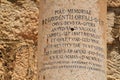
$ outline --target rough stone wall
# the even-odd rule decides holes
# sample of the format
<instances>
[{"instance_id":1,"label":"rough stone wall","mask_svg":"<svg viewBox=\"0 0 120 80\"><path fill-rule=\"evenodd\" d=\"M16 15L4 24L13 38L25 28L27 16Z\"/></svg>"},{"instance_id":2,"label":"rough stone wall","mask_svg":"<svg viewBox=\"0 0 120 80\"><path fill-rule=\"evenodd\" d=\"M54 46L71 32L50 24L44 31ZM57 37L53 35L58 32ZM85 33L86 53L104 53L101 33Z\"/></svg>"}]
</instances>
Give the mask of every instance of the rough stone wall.
<instances>
[{"instance_id":1,"label":"rough stone wall","mask_svg":"<svg viewBox=\"0 0 120 80\"><path fill-rule=\"evenodd\" d=\"M108 32L107 30L108 34L108 51L107 55L108 61L107 59L108 63L107 62L108 66L108 80L120 80L120 0L109 0L108 3L108 18L107 16L108 22Z\"/></svg>"},{"instance_id":2,"label":"rough stone wall","mask_svg":"<svg viewBox=\"0 0 120 80\"><path fill-rule=\"evenodd\" d=\"M36 56L37 46L37 38L38 30L37 32L38 23L38 19L39 11L37 5L36 7L37 1L35 0L1 0L0 3L0 80L37 80L36 77Z\"/></svg>"},{"instance_id":3,"label":"rough stone wall","mask_svg":"<svg viewBox=\"0 0 120 80\"><path fill-rule=\"evenodd\" d=\"M38 30L37 32L38 24L38 14L39 16L38 4L39 0L0 0L0 80L37 80L36 78L37 70L36 66L37 66L36 54L37 48L37 38ZM108 31L107 29L108 38L107 43L108 41L108 57L107 55L108 61L108 80L120 80L120 0L108 0L108 18L107 16L108 22Z\"/></svg>"}]
</instances>

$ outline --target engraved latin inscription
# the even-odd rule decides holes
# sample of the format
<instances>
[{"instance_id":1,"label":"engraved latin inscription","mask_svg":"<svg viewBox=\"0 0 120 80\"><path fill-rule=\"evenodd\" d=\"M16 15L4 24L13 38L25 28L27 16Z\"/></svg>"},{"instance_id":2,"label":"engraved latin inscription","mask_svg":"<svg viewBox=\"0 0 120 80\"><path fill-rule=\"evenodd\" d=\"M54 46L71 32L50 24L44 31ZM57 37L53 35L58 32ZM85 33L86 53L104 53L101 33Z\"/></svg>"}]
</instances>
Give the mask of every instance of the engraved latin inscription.
<instances>
[{"instance_id":1,"label":"engraved latin inscription","mask_svg":"<svg viewBox=\"0 0 120 80\"><path fill-rule=\"evenodd\" d=\"M43 65L44 67L39 70L45 72L43 71L54 69L81 69L103 72L101 73L105 73L104 66L105 57L104 54L104 49L102 37L102 32L101 28L98 27L100 26L104 26L104 21L103 21L97 17L94 17L92 10L82 9L71 8L69 9L60 9L56 10L56 9L52 12L54 13L52 16L46 17L42 20L42 24L43 28L44 29L50 33L46 33L44 30L45 34L44 40L46 43L44 46L44 58L47 58L47 60L43 61ZM45 26L48 25L50 26Z\"/></svg>"}]
</instances>

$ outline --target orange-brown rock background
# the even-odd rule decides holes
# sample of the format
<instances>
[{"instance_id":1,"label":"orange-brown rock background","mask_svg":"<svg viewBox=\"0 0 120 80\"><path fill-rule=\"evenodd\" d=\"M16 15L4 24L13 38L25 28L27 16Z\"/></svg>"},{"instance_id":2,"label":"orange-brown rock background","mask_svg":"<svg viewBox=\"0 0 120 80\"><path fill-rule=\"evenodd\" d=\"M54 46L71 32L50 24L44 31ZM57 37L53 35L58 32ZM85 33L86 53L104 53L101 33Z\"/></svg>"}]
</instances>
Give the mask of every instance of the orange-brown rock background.
<instances>
[{"instance_id":1,"label":"orange-brown rock background","mask_svg":"<svg viewBox=\"0 0 120 80\"><path fill-rule=\"evenodd\" d=\"M36 69L37 63L36 55L37 47L37 42L38 26L39 20L38 15L39 17L39 12L38 5L40 0L0 0L0 80L37 80L37 75L36 77L37 71L37 67ZM120 80L120 0L108 0L108 12L107 16L108 24L108 30L106 31L108 36L107 35L108 49L107 53L108 52L107 56L108 60L108 71L107 69L108 75L108 80Z\"/></svg>"}]
</instances>

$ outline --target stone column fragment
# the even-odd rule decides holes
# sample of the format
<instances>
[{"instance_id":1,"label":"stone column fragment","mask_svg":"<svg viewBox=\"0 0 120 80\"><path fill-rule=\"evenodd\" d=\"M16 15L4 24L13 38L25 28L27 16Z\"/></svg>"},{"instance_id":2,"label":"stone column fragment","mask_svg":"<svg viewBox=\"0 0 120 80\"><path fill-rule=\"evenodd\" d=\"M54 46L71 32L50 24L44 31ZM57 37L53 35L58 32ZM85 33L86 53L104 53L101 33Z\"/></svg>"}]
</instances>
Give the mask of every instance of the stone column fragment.
<instances>
[{"instance_id":1,"label":"stone column fragment","mask_svg":"<svg viewBox=\"0 0 120 80\"><path fill-rule=\"evenodd\" d=\"M107 5L106 4L106 0L41 0L40 3L40 17L39 36L38 57L38 80L106 80L106 33L105 35L106 29L106 9Z\"/></svg>"}]
</instances>

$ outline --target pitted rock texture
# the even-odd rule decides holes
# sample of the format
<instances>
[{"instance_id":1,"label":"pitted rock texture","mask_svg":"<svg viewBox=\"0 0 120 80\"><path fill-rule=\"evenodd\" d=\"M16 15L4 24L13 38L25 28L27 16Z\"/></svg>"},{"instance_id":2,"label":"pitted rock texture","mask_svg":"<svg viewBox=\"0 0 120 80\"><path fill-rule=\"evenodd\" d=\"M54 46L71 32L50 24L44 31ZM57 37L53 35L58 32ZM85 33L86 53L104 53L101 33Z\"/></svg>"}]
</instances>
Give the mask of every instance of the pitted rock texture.
<instances>
[{"instance_id":1,"label":"pitted rock texture","mask_svg":"<svg viewBox=\"0 0 120 80\"><path fill-rule=\"evenodd\" d=\"M108 44L107 59L108 63L107 61L108 69L108 80L120 80L120 0L108 0L108 18L107 16L108 22L108 32L107 30L108 36L108 40L107 38Z\"/></svg>"},{"instance_id":2,"label":"pitted rock texture","mask_svg":"<svg viewBox=\"0 0 120 80\"><path fill-rule=\"evenodd\" d=\"M38 19L39 11L37 6L38 2L38 0L0 0L0 80L37 80L36 74L37 70L36 68L37 64L36 58L37 44L37 38L38 30L37 32L38 24Z\"/></svg>"},{"instance_id":3,"label":"pitted rock texture","mask_svg":"<svg viewBox=\"0 0 120 80\"><path fill-rule=\"evenodd\" d=\"M37 49L37 39L38 29L39 17L38 19L39 12L38 5L40 0L0 0L0 80L37 80L37 75L36 77L37 71L37 61L36 57ZM108 47L108 52L107 56L108 60L107 59L108 69L108 80L120 80L120 0L108 0L108 17L107 15L108 23L107 37Z\"/></svg>"},{"instance_id":4,"label":"pitted rock texture","mask_svg":"<svg viewBox=\"0 0 120 80\"><path fill-rule=\"evenodd\" d=\"M120 0L108 0L108 7L120 7Z\"/></svg>"}]
</instances>

